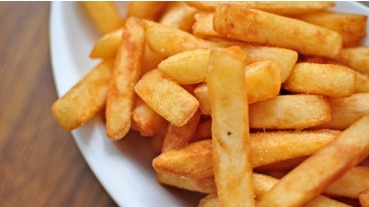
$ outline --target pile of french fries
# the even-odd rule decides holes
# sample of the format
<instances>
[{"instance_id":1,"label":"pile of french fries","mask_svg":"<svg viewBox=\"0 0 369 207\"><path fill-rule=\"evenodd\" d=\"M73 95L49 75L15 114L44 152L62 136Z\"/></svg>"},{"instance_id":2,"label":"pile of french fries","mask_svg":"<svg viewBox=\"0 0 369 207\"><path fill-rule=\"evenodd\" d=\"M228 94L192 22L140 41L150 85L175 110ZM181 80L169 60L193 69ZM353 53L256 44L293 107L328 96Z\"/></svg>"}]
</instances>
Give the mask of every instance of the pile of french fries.
<instances>
[{"instance_id":1,"label":"pile of french fries","mask_svg":"<svg viewBox=\"0 0 369 207\"><path fill-rule=\"evenodd\" d=\"M80 3L101 33L90 53L91 59L102 59L100 63L63 96L52 105L52 111L57 121L66 131L78 128L101 112L105 115L106 135L113 140L121 140L131 130L151 139L153 148L160 152L152 162L159 183L205 194L198 207L231 206L284 206L348 206L353 204L369 206L369 167L366 159L369 154L369 47L360 44L366 36L367 16L331 11L335 2L313 2L128 2L125 16L121 17L115 4L111 2L86 2Z\"/></svg>"}]
</instances>

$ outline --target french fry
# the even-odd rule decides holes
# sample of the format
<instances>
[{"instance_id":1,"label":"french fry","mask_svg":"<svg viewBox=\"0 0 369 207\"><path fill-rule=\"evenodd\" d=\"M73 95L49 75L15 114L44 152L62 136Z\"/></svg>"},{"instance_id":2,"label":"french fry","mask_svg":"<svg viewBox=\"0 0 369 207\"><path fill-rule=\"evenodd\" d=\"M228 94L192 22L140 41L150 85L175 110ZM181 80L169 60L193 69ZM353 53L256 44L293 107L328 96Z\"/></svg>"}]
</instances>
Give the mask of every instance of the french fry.
<instances>
[{"instance_id":1,"label":"french fry","mask_svg":"<svg viewBox=\"0 0 369 207\"><path fill-rule=\"evenodd\" d=\"M192 31L194 35L202 37L216 37L218 38L222 37L219 33L215 32L213 28L213 23L214 13L202 12L201 13L197 13L194 17L195 18L195 22L192 27Z\"/></svg>"},{"instance_id":2,"label":"french fry","mask_svg":"<svg viewBox=\"0 0 369 207\"><path fill-rule=\"evenodd\" d=\"M346 13L341 12L323 11L311 13L295 16L293 17L310 23L330 29L335 31L341 34L343 39L343 47L351 47L358 46L366 35L367 16L363 15Z\"/></svg>"},{"instance_id":3,"label":"french fry","mask_svg":"<svg viewBox=\"0 0 369 207\"><path fill-rule=\"evenodd\" d=\"M355 93L369 92L369 79L368 75L365 75L355 71L356 78L355 83Z\"/></svg>"},{"instance_id":4,"label":"french fry","mask_svg":"<svg viewBox=\"0 0 369 207\"><path fill-rule=\"evenodd\" d=\"M133 16L142 19L146 19L155 21L159 19L161 15L161 13L165 8L167 4L167 2L142 1L132 1L128 3L127 10L127 17L129 17Z\"/></svg>"},{"instance_id":5,"label":"french fry","mask_svg":"<svg viewBox=\"0 0 369 207\"><path fill-rule=\"evenodd\" d=\"M201 114L198 110L186 124L180 127L177 127L173 125L169 125L166 133L164 139L162 147L162 152L164 152L172 149L179 148L183 147L190 143L191 140L195 135L196 130L199 123Z\"/></svg>"},{"instance_id":6,"label":"french fry","mask_svg":"<svg viewBox=\"0 0 369 207\"><path fill-rule=\"evenodd\" d=\"M160 19L159 21L162 25L169 26L175 28L177 28L184 31L191 32L192 29L191 29L194 22L194 16L197 11L196 9L187 5L186 3L182 2L170 2Z\"/></svg>"},{"instance_id":7,"label":"french fry","mask_svg":"<svg viewBox=\"0 0 369 207\"><path fill-rule=\"evenodd\" d=\"M106 105L106 132L108 137L114 140L120 139L127 134L131 126L131 116L133 107L134 95L134 87L140 75L144 49L144 32L141 20L131 17L125 22L122 41L116 58L112 79L110 83Z\"/></svg>"},{"instance_id":8,"label":"french fry","mask_svg":"<svg viewBox=\"0 0 369 207\"><path fill-rule=\"evenodd\" d=\"M265 194L260 203L260 207L271 206L301 206L316 196L323 192L324 188L330 184L336 179L364 159L369 153L369 128L367 127L369 123L369 116L365 116L341 133L336 139L307 159L281 179L267 194Z\"/></svg>"},{"instance_id":9,"label":"french fry","mask_svg":"<svg viewBox=\"0 0 369 207\"><path fill-rule=\"evenodd\" d=\"M163 118L155 112L148 106L143 102L134 107L132 113L132 128L139 132L141 136L153 136L159 133L162 129L167 127L167 123L164 118Z\"/></svg>"},{"instance_id":10,"label":"french fry","mask_svg":"<svg viewBox=\"0 0 369 207\"><path fill-rule=\"evenodd\" d=\"M316 127L318 128L343 129L348 127L356 121L360 119L361 117L369 114L369 93L356 93L349 97L341 98L333 98L329 99L331 111L331 121L322 124Z\"/></svg>"},{"instance_id":11,"label":"french fry","mask_svg":"<svg viewBox=\"0 0 369 207\"><path fill-rule=\"evenodd\" d=\"M249 106L249 122L250 128L269 129L302 129L319 125L327 122L331 120L330 105L327 99L321 96L300 94L298 95L280 95L270 99L252 104Z\"/></svg>"},{"instance_id":12,"label":"french fry","mask_svg":"<svg viewBox=\"0 0 369 207\"><path fill-rule=\"evenodd\" d=\"M211 123L212 123L211 119L206 119L208 120L200 121L200 122L196 131L195 135L196 135L194 139L192 140L198 141L203 139L207 139L211 138Z\"/></svg>"},{"instance_id":13,"label":"french fry","mask_svg":"<svg viewBox=\"0 0 369 207\"><path fill-rule=\"evenodd\" d=\"M218 197L216 193L211 193L213 194L209 194L200 200L197 206L198 207L221 207L221 205L219 201Z\"/></svg>"},{"instance_id":14,"label":"french fry","mask_svg":"<svg viewBox=\"0 0 369 207\"><path fill-rule=\"evenodd\" d=\"M237 2L232 2L236 6L245 7L253 9L256 9L264 11L281 15L293 15L309 13L326 9L335 6L334 2L325 1L315 2L298 1L294 2L280 1L271 1L267 2L259 1L243 1ZM211 12L211 11L215 11L218 6L225 3L230 3L230 2L220 1L205 1L201 2L193 1L186 2L186 3L200 10Z\"/></svg>"},{"instance_id":15,"label":"french fry","mask_svg":"<svg viewBox=\"0 0 369 207\"><path fill-rule=\"evenodd\" d=\"M67 130L72 130L79 127L91 119L100 111L104 108L105 104L114 61L111 59L106 59L99 64L95 67L87 74L65 94L60 98L53 103L52 108L52 112L55 118L61 127Z\"/></svg>"},{"instance_id":16,"label":"french fry","mask_svg":"<svg viewBox=\"0 0 369 207\"><path fill-rule=\"evenodd\" d=\"M188 121L195 113L199 107L199 103L193 95L188 92L183 88L179 85L173 81L165 77L163 73L156 69L145 74L135 86L135 90L138 96L149 106L157 113L174 125L179 127L185 125Z\"/></svg>"},{"instance_id":17,"label":"french fry","mask_svg":"<svg viewBox=\"0 0 369 207\"><path fill-rule=\"evenodd\" d=\"M183 52L173 55L159 63L157 67L168 76L180 84L194 84L198 83L205 82L208 72L208 67L210 53L210 49L195 49L193 50L187 50Z\"/></svg>"},{"instance_id":18,"label":"french fry","mask_svg":"<svg viewBox=\"0 0 369 207\"><path fill-rule=\"evenodd\" d=\"M194 91L194 95L197 99L199 102L200 106L199 106L202 113L202 114L206 115L210 115L211 111L210 104L210 102L208 94L208 86L205 84L201 84L195 88Z\"/></svg>"},{"instance_id":19,"label":"french fry","mask_svg":"<svg viewBox=\"0 0 369 207\"><path fill-rule=\"evenodd\" d=\"M100 58L104 59L105 58L114 58L118 51L120 42L121 42L122 38L123 28L118 28L120 29L115 30L104 35L97 41L95 43L90 53L90 58L95 59Z\"/></svg>"},{"instance_id":20,"label":"french fry","mask_svg":"<svg viewBox=\"0 0 369 207\"><path fill-rule=\"evenodd\" d=\"M213 50L210 55L209 62L209 73L207 80L211 105L212 127L212 136L213 140L212 145L213 152L212 159L215 180L217 188L217 193L222 206L254 206L254 195L252 181L252 168L249 159L250 146L248 120L248 109L246 79L244 74L245 60L243 50L237 53L229 49L222 50ZM232 173L232 177L228 176Z\"/></svg>"},{"instance_id":21,"label":"french fry","mask_svg":"<svg viewBox=\"0 0 369 207\"><path fill-rule=\"evenodd\" d=\"M209 48L221 46L217 43L200 39L196 37L191 34L178 29L165 26L155 22L149 21L145 21L145 37L148 44L152 50L164 56L168 57L170 56L186 50L204 48Z\"/></svg>"},{"instance_id":22,"label":"french fry","mask_svg":"<svg viewBox=\"0 0 369 207\"><path fill-rule=\"evenodd\" d=\"M369 56L369 47L367 46L358 46L360 47L344 48L342 49L338 57L334 59L341 63L348 66L353 69L363 74L369 75L369 66L368 62Z\"/></svg>"},{"instance_id":23,"label":"french fry","mask_svg":"<svg viewBox=\"0 0 369 207\"><path fill-rule=\"evenodd\" d=\"M251 9L250 8L227 4L219 5L214 15L214 30L224 36L230 38L247 42L251 42L282 47L298 51L299 53L323 56L332 58L337 56L342 47L342 38L340 34L334 31L291 18L276 15L258 10Z\"/></svg>"},{"instance_id":24,"label":"french fry","mask_svg":"<svg viewBox=\"0 0 369 207\"><path fill-rule=\"evenodd\" d=\"M114 2L108 1L104 1L100 2L94 1L93 2L89 1L85 1L81 3L88 14L91 18L98 29L102 34L106 34L113 31L117 29L123 25L123 20L120 15L118 10Z\"/></svg>"},{"instance_id":25,"label":"french fry","mask_svg":"<svg viewBox=\"0 0 369 207\"><path fill-rule=\"evenodd\" d=\"M329 64L307 63L297 63L286 82L283 84L283 88L287 90L295 93L312 94L323 95L331 97L346 97L354 94L356 77L354 72L350 69L344 66Z\"/></svg>"}]
</instances>

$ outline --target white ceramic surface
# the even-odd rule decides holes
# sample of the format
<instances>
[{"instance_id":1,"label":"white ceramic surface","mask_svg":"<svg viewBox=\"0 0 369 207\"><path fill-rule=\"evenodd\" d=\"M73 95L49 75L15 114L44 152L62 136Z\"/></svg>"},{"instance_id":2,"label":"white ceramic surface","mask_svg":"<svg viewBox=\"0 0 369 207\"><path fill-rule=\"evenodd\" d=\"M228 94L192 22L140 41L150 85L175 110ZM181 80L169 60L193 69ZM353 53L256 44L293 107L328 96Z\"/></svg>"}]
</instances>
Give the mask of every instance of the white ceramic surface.
<instances>
[{"instance_id":1,"label":"white ceramic surface","mask_svg":"<svg viewBox=\"0 0 369 207\"><path fill-rule=\"evenodd\" d=\"M105 134L105 129L101 120L97 118L72 132L74 139L86 161L101 183L116 203L120 206L129 207L133 206L138 207L145 207L156 206L167 207L196 206L197 202L203 195L175 189L162 186L156 181L155 174L151 166L151 161L156 154L150 149L150 145L147 138L143 138L134 133L130 133L128 137L124 138L122 141L114 142L108 139ZM50 41L53 74L58 94L61 96L69 89L94 66L100 61L97 60L90 60L88 56L93 44L99 37L98 33L83 10L78 2L57 2L52 2L50 20ZM337 2L337 7L333 10L369 15L369 9L361 4L353 2ZM123 15L123 13L126 3L118 3ZM369 38L366 38L364 44L369 46Z\"/></svg>"}]
</instances>

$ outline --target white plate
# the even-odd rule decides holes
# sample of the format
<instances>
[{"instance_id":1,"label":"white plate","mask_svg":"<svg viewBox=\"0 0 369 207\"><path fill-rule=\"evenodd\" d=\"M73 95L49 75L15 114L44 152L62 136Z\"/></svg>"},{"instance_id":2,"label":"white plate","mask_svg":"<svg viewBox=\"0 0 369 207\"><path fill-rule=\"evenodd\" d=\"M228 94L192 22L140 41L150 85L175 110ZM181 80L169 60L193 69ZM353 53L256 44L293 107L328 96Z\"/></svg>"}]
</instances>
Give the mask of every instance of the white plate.
<instances>
[{"instance_id":1,"label":"white plate","mask_svg":"<svg viewBox=\"0 0 369 207\"><path fill-rule=\"evenodd\" d=\"M134 133L130 133L129 136L118 142L114 142L108 139L105 134L105 129L100 119L94 119L94 120L79 128L73 131L72 134L83 156L96 176L109 194L118 205L126 207L132 206L139 207L159 206L164 207L196 206L197 202L203 195L175 189L162 186L156 181L155 174L151 166L151 161L156 154L150 149L150 145L147 138L142 138ZM51 54L54 78L58 94L61 96L69 89L94 66L100 61L90 60L88 56L94 42L99 38L98 33L95 28L91 23L78 2L52 2L51 10L50 25ZM342 11L369 15L369 9L361 4L353 2L337 2L336 11ZM126 3L123 3L119 5L123 12ZM364 44L369 46L369 38L366 38Z\"/></svg>"}]
</instances>

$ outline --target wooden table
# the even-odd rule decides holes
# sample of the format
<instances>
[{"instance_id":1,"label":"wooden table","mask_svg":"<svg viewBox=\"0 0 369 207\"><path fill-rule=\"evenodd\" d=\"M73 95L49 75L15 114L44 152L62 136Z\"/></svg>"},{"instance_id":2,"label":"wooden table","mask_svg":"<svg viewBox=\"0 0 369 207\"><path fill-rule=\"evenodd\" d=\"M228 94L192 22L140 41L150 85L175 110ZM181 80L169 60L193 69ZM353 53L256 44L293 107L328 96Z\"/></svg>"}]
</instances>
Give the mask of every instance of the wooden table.
<instances>
[{"instance_id":1,"label":"wooden table","mask_svg":"<svg viewBox=\"0 0 369 207\"><path fill-rule=\"evenodd\" d=\"M117 206L105 191L86 164L69 133L60 128L51 115L50 106L57 98L51 70L49 42L49 2L0 2L0 103L0 206L7 206L89 206Z\"/></svg>"},{"instance_id":2,"label":"wooden table","mask_svg":"<svg viewBox=\"0 0 369 207\"><path fill-rule=\"evenodd\" d=\"M0 99L0 205L8 207L15 206L70 206L116 206L95 177L82 157L70 133L61 129L52 116L50 106L57 98L56 91L53 80L50 60L49 37L49 16L50 6L48 2L0 2Z\"/></svg>"}]
</instances>

